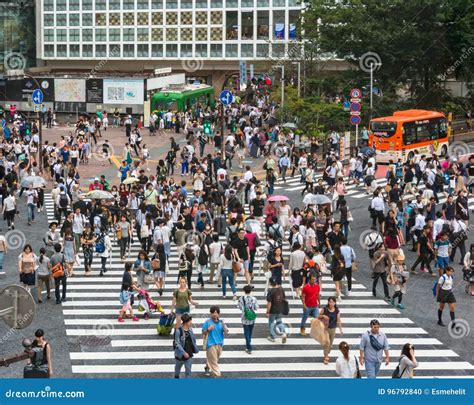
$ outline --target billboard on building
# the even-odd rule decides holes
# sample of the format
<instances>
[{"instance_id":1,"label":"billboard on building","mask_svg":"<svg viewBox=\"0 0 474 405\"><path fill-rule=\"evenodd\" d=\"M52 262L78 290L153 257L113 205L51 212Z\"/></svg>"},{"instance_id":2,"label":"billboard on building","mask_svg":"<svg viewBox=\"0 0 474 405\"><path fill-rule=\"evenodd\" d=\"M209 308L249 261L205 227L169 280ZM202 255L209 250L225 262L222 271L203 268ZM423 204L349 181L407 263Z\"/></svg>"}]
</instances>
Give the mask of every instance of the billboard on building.
<instances>
[{"instance_id":1,"label":"billboard on building","mask_svg":"<svg viewBox=\"0 0 474 405\"><path fill-rule=\"evenodd\" d=\"M90 79L86 81L86 102L89 103L98 103L102 104L103 102L103 80L101 79Z\"/></svg>"},{"instance_id":2,"label":"billboard on building","mask_svg":"<svg viewBox=\"0 0 474 405\"><path fill-rule=\"evenodd\" d=\"M54 79L55 95L55 102L86 102L86 83L84 79Z\"/></svg>"},{"instance_id":3,"label":"billboard on building","mask_svg":"<svg viewBox=\"0 0 474 405\"><path fill-rule=\"evenodd\" d=\"M144 80L122 79L103 79L103 92L104 104L125 104L136 105L143 104L144 100Z\"/></svg>"}]
</instances>

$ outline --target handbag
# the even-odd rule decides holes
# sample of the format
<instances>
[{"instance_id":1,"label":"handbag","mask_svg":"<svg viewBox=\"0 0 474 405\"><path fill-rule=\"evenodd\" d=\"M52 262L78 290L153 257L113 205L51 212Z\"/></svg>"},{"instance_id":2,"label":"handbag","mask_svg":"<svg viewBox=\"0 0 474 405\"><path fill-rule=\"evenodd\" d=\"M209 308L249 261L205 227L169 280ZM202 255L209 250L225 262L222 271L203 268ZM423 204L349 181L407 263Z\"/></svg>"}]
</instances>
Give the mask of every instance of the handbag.
<instances>
[{"instance_id":1,"label":"handbag","mask_svg":"<svg viewBox=\"0 0 474 405\"><path fill-rule=\"evenodd\" d=\"M235 275L241 271L241 263L235 259L235 256L233 256L232 259L232 270Z\"/></svg>"},{"instance_id":2,"label":"handbag","mask_svg":"<svg viewBox=\"0 0 474 405\"><path fill-rule=\"evenodd\" d=\"M383 349L383 345L380 344L375 336L371 335L370 332L368 332L369 334L370 343L373 349L377 351L377 352Z\"/></svg>"},{"instance_id":3,"label":"handbag","mask_svg":"<svg viewBox=\"0 0 474 405\"><path fill-rule=\"evenodd\" d=\"M154 284L155 282L154 276L151 274L146 274L144 277L144 283L147 284Z\"/></svg>"},{"instance_id":4,"label":"handbag","mask_svg":"<svg viewBox=\"0 0 474 405\"><path fill-rule=\"evenodd\" d=\"M79 255L80 254L76 254L74 260L75 265L80 266L82 265L82 261Z\"/></svg>"},{"instance_id":5,"label":"handbag","mask_svg":"<svg viewBox=\"0 0 474 405\"><path fill-rule=\"evenodd\" d=\"M358 266L356 262L354 260L351 265L351 270L352 272L356 272L358 270Z\"/></svg>"},{"instance_id":6,"label":"handbag","mask_svg":"<svg viewBox=\"0 0 474 405\"><path fill-rule=\"evenodd\" d=\"M329 337L326 329L325 326L322 321L316 318L311 321L311 325L310 336L314 338L317 342L324 346L328 343L329 339Z\"/></svg>"},{"instance_id":7,"label":"handbag","mask_svg":"<svg viewBox=\"0 0 474 405\"><path fill-rule=\"evenodd\" d=\"M255 312L246 306L244 297L242 297L242 302L244 306L244 317L246 320L253 321L257 318L257 316Z\"/></svg>"},{"instance_id":8,"label":"handbag","mask_svg":"<svg viewBox=\"0 0 474 405\"><path fill-rule=\"evenodd\" d=\"M62 264L61 263L57 263L56 265L52 267L51 272L53 278L58 278L64 276L64 269Z\"/></svg>"}]
</instances>

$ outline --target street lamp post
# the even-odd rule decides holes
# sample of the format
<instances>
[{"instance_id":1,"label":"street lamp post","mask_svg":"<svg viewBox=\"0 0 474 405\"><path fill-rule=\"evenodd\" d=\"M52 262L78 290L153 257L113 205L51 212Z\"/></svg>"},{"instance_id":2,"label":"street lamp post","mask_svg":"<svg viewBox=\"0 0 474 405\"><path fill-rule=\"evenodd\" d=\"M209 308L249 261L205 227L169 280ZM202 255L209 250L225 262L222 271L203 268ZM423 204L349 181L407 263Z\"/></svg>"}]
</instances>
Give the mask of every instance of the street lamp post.
<instances>
[{"instance_id":1,"label":"street lamp post","mask_svg":"<svg viewBox=\"0 0 474 405\"><path fill-rule=\"evenodd\" d=\"M283 65L277 65L273 67L274 69L277 68L281 69L281 108L283 108L284 102L284 90L285 70L285 66Z\"/></svg>"},{"instance_id":2,"label":"street lamp post","mask_svg":"<svg viewBox=\"0 0 474 405\"><path fill-rule=\"evenodd\" d=\"M42 123L41 114L39 109L41 109L41 103L38 108L39 108L37 112L37 116L39 124L38 132L39 140L38 150L39 154L39 168L41 172L43 168L42 143ZM42 89L41 88L36 78L27 73L23 73L24 76L33 80L38 90Z\"/></svg>"},{"instance_id":3,"label":"street lamp post","mask_svg":"<svg viewBox=\"0 0 474 405\"><path fill-rule=\"evenodd\" d=\"M298 89L298 98L301 98L301 63L299 62L293 62L293 64L298 66L297 77L298 85L297 83Z\"/></svg>"},{"instance_id":4,"label":"street lamp post","mask_svg":"<svg viewBox=\"0 0 474 405\"><path fill-rule=\"evenodd\" d=\"M375 68L381 65L381 63L377 63L371 62L370 65L370 119L372 119L373 103L373 82L374 78L373 77L373 73Z\"/></svg>"}]
</instances>

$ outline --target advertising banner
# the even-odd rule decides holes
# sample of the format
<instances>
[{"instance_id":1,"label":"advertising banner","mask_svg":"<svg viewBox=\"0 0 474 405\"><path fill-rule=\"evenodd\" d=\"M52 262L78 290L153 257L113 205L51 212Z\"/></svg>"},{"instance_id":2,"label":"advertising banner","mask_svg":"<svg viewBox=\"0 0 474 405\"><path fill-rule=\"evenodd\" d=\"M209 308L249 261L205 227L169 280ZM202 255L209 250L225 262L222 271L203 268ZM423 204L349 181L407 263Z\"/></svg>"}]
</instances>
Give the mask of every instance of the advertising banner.
<instances>
[{"instance_id":1,"label":"advertising banner","mask_svg":"<svg viewBox=\"0 0 474 405\"><path fill-rule=\"evenodd\" d=\"M86 102L86 81L83 79L54 79L55 93L55 102Z\"/></svg>"},{"instance_id":2,"label":"advertising banner","mask_svg":"<svg viewBox=\"0 0 474 405\"><path fill-rule=\"evenodd\" d=\"M144 80L120 79L103 79L103 92L104 104L120 104L139 105L143 105L144 99Z\"/></svg>"}]
</instances>

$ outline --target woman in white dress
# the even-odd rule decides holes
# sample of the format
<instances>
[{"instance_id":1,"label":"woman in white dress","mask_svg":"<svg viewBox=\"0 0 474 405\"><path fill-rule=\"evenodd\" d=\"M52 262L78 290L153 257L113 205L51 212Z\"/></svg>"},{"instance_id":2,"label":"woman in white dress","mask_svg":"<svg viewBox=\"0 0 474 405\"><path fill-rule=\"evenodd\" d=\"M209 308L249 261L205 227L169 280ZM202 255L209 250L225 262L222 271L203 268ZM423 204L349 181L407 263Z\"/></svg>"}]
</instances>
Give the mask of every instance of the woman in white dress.
<instances>
[{"instance_id":1,"label":"woman in white dress","mask_svg":"<svg viewBox=\"0 0 474 405\"><path fill-rule=\"evenodd\" d=\"M278 210L279 222L282 227L286 232L289 228L289 219L291 212L291 206L287 205L286 201L281 201Z\"/></svg>"}]
</instances>

